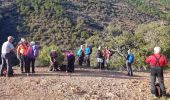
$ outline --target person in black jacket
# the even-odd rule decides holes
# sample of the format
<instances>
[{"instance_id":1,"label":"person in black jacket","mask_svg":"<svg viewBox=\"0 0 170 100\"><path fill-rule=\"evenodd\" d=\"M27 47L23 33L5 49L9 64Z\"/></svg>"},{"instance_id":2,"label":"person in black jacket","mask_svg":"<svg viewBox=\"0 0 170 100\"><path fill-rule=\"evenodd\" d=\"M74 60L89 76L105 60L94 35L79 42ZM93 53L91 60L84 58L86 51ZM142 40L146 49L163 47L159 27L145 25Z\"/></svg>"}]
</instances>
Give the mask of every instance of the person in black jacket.
<instances>
[{"instance_id":1,"label":"person in black jacket","mask_svg":"<svg viewBox=\"0 0 170 100\"><path fill-rule=\"evenodd\" d=\"M96 54L97 62L97 67L101 69L104 67L102 63L103 63L103 57L101 49L101 45L100 47L99 45L98 50Z\"/></svg>"}]
</instances>

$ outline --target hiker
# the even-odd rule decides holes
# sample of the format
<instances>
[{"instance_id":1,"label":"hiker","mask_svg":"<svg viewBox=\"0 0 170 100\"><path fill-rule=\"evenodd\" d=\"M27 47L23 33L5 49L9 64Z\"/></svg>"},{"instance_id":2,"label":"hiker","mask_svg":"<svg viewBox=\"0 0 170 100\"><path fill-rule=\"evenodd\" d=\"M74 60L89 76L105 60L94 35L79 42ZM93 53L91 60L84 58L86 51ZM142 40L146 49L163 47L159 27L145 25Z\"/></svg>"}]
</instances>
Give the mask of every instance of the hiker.
<instances>
[{"instance_id":1,"label":"hiker","mask_svg":"<svg viewBox=\"0 0 170 100\"><path fill-rule=\"evenodd\" d=\"M106 64L106 69L108 69L109 65L110 58L112 53L110 51L108 48L109 47L105 47L104 51L103 52L104 59L103 64L104 67Z\"/></svg>"},{"instance_id":2,"label":"hiker","mask_svg":"<svg viewBox=\"0 0 170 100\"><path fill-rule=\"evenodd\" d=\"M30 71L30 64L32 68L32 73L35 73L35 60L36 58L39 54L39 46L34 43L36 42L33 41L29 43L31 44L28 46L27 54L28 64L27 63L28 67L27 66L28 70L27 68L29 74Z\"/></svg>"},{"instance_id":3,"label":"hiker","mask_svg":"<svg viewBox=\"0 0 170 100\"><path fill-rule=\"evenodd\" d=\"M55 50L51 50L49 57L50 55L50 64L49 71L58 71L58 67L57 56L58 58L57 51Z\"/></svg>"},{"instance_id":4,"label":"hiker","mask_svg":"<svg viewBox=\"0 0 170 100\"><path fill-rule=\"evenodd\" d=\"M88 43L87 45L86 43L85 54L86 65L90 67L90 56L92 52L92 47L91 49L89 45L88 47Z\"/></svg>"},{"instance_id":5,"label":"hiker","mask_svg":"<svg viewBox=\"0 0 170 100\"><path fill-rule=\"evenodd\" d=\"M164 84L163 68L167 66L168 62L167 58L162 54L161 53L161 48L159 47L155 47L154 50L154 54L153 54L146 59L146 63L149 63L150 64L151 72L150 76L151 82L151 92L154 96L156 94L155 90L156 90L155 86L156 80L157 77L159 84L162 91L162 95L165 96L166 96L166 92Z\"/></svg>"},{"instance_id":6,"label":"hiker","mask_svg":"<svg viewBox=\"0 0 170 100\"><path fill-rule=\"evenodd\" d=\"M3 43L1 53L2 64L0 70L0 75L3 76L3 71L6 66L7 70L6 76L8 77L13 76L12 61L11 56L13 52L14 54L14 47L12 43L13 43L14 39L12 36L8 36L8 37L7 41Z\"/></svg>"},{"instance_id":7,"label":"hiker","mask_svg":"<svg viewBox=\"0 0 170 100\"><path fill-rule=\"evenodd\" d=\"M72 51L69 51L67 55L67 67L66 72L74 72L74 67L75 57Z\"/></svg>"},{"instance_id":8,"label":"hiker","mask_svg":"<svg viewBox=\"0 0 170 100\"><path fill-rule=\"evenodd\" d=\"M103 63L102 65L103 61L103 55L101 49L101 45L100 47L99 45L98 50L96 54L97 62L97 67L101 69L103 69Z\"/></svg>"},{"instance_id":9,"label":"hiker","mask_svg":"<svg viewBox=\"0 0 170 100\"><path fill-rule=\"evenodd\" d=\"M82 44L80 47L80 48L77 53L79 65L82 66L84 59L85 54L84 49Z\"/></svg>"},{"instance_id":10,"label":"hiker","mask_svg":"<svg viewBox=\"0 0 170 100\"><path fill-rule=\"evenodd\" d=\"M28 47L27 44L26 40L23 38L21 38L20 42L17 48L17 58L19 59L20 63L21 73L24 73L24 69L26 64L25 65L26 61L26 55Z\"/></svg>"},{"instance_id":11,"label":"hiker","mask_svg":"<svg viewBox=\"0 0 170 100\"><path fill-rule=\"evenodd\" d=\"M134 61L134 53L133 55L132 50L129 49L128 51L128 55L126 59L126 65L128 74L126 75L130 76L133 76L132 64Z\"/></svg>"}]
</instances>

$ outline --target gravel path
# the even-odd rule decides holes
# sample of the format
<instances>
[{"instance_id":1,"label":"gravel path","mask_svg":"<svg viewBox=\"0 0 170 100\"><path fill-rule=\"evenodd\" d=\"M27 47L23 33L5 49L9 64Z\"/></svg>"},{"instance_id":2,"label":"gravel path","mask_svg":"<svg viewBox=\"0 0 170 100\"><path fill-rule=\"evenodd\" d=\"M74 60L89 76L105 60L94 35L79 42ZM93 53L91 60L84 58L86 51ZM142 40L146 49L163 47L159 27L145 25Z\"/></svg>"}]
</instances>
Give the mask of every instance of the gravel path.
<instances>
[{"instance_id":1,"label":"gravel path","mask_svg":"<svg viewBox=\"0 0 170 100\"><path fill-rule=\"evenodd\" d=\"M29 76L26 76L26 74L20 74L19 72L19 68L15 68L14 73L15 71L15 77L11 77L9 78L5 77L1 77L0 80L0 100L150 100L151 98L150 90L149 73L143 72L134 72L135 76L132 77L126 76L126 72L110 71L101 71L97 69L76 69L76 73L54 72L47 72L48 68L37 68L36 70L36 74L33 74ZM167 88L167 92L170 93L170 72L166 72L165 75L165 84Z\"/></svg>"}]
</instances>

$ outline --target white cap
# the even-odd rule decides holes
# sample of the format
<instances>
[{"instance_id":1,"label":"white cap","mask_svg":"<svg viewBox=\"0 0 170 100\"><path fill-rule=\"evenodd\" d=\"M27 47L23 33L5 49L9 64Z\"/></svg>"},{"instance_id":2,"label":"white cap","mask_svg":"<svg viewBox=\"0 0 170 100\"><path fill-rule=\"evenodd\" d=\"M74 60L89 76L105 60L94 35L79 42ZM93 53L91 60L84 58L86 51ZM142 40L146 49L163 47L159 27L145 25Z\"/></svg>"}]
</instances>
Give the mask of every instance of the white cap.
<instances>
[{"instance_id":1,"label":"white cap","mask_svg":"<svg viewBox=\"0 0 170 100\"><path fill-rule=\"evenodd\" d=\"M26 41L25 38L21 38L21 42L25 42Z\"/></svg>"},{"instance_id":2,"label":"white cap","mask_svg":"<svg viewBox=\"0 0 170 100\"><path fill-rule=\"evenodd\" d=\"M101 46L100 47L99 45L98 50L101 50Z\"/></svg>"},{"instance_id":3,"label":"white cap","mask_svg":"<svg viewBox=\"0 0 170 100\"><path fill-rule=\"evenodd\" d=\"M32 41L31 40L30 45L34 46L32 45L35 45L35 43L36 42Z\"/></svg>"},{"instance_id":4,"label":"white cap","mask_svg":"<svg viewBox=\"0 0 170 100\"><path fill-rule=\"evenodd\" d=\"M82 50L83 46L83 45L81 45L80 47Z\"/></svg>"},{"instance_id":5,"label":"white cap","mask_svg":"<svg viewBox=\"0 0 170 100\"><path fill-rule=\"evenodd\" d=\"M159 54L161 52L161 48L159 47L155 47L154 50L154 54Z\"/></svg>"}]
</instances>

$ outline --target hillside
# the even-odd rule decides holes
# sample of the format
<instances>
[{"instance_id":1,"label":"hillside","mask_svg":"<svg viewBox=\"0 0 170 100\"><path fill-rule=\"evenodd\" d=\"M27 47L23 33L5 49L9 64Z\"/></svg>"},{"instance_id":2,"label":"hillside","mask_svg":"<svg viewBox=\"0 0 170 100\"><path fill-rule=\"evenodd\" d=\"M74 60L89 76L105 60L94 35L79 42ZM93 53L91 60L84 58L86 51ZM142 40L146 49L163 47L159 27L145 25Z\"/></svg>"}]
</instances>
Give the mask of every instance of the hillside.
<instances>
[{"instance_id":1,"label":"hillside","mask_svg":"<svg viewBox=\"0 0 170 100\"><path fill-rule=\"evenodd\" d=\"M170 57L168 53L170 49L167 46L170 42L165 40L170 37L169 33L170 29L169 20L170 22L170 2L167 0L96 0L32 0L5 0L1 1L0 16L0 44L5 41L5 39L8 35L12 35L16 38L15 45L21 37L25 37L30 41L34 40L40 42L42 47L52 45L58 46L61 51L65 51L71 49L76 49L81 44L90 43L94 48L100 45L104 46L108 46L114 53L115 58L119 59L113 59L112 66L123 66L123 62L127 53L127 49L132 48L135 52L137 57L138 57L136 65L141 67L145 64L140 62L145 58L139 55L146 56L146 54L150 53L149 48L153 48L154 46L159 45L164 48L165 48L163 52ZM47 54L43 54L39 59L48 59L46 58L41 58L42 57ZM92 57L95 58L95 52ZM47 49L46 47L41 49ZM160 35L163 33L165 35Z\"/></svg>"}]
</instances>

